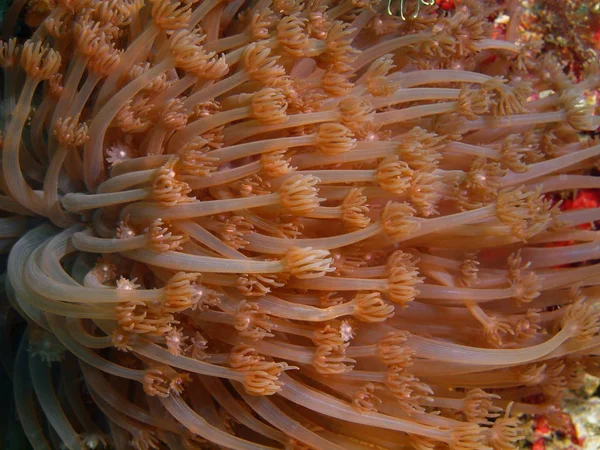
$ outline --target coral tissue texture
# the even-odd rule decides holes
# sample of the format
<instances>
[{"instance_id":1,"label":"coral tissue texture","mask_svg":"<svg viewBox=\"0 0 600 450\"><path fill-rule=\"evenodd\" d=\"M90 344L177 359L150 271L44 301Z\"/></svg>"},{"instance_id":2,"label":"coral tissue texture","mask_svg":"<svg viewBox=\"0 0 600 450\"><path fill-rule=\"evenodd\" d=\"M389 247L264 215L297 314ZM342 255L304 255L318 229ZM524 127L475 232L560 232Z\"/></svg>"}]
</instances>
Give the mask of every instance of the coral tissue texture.
<instances>
[{"instance_id":1,"label":"coral tissue texture","mask_svg":"<svg viewBox=\"0 0 600 450\"><path fill-rule=\"evenodd\" d=\"M3 85L0 194L0 249L9 253L5 288L11 307L27 321L27 329L5 365L12 369L18 418L34 449L288 449L343 450L398 449L505 450L517 448L524 435L519 416L538 413L557 425L564 418L558 406L564 390L582 385L585 373L599 373L599 233L586 225L600 219L600 208L561 210L561 192L600 187L600 179L592 175L600 150L592 136L600 124L585 96L600 86L597 62L585 64L582 81L575 85L536 41L512 42L518 23L509 22L505 39L493 38L494 1L463 0L447 12L430 1L383 2L370 0L188 0L14 1L5 21L0 52ZM10 37L23 7L39 9L33 34L27 42Z\"/></svg>"}]
</instances>

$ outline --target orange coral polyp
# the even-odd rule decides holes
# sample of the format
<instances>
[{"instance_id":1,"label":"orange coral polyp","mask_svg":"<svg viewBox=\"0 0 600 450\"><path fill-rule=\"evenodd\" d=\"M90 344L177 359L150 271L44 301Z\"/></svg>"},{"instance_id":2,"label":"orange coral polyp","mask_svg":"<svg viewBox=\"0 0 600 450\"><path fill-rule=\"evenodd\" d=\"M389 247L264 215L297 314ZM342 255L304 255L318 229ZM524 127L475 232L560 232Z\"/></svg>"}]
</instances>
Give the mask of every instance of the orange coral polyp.
<instances>
[{"instance_id":1,"label":"orange coral polyp","mask_svg":"<svg viewBox=\"0 0 600 450\"><path fill-rule=\"evenodd\" d=\"M65 0L35 9L36 15L48 12L30 40L0 42L4 119L0 137L0 252L10 252L6 279L12 307L29 323L13 364L18 415L33 448L50 448L51 441L71 449L128 442L134 448L335 449L393 449L509 450L523 439L519 413L555 414L564 388L581 386L583 372L598 373L600 317L596 279L600 274L596 232L575 227L600 219L600 210L561 211L555 200L567 189L598 189L600 179L591 175L600 146L581 131L595 131L600 121L580 93L600 87L600 75L592 72L577 86L532 44L493 39L488 19L498 2L465 0L440 16L432 2L402 2L404 20L386 15L387 2L354 0L326 1ZM21 2L15 2L7 28L9 36ZM60 365L61 376L53 379L45 363ZM32 214L48 220L28 230ZM537 395L543 398L541 406L526 402ZM39 421L46 416L55 434ZM32 387L40 402L29 401Z\"/></svg>"}]
</instances>

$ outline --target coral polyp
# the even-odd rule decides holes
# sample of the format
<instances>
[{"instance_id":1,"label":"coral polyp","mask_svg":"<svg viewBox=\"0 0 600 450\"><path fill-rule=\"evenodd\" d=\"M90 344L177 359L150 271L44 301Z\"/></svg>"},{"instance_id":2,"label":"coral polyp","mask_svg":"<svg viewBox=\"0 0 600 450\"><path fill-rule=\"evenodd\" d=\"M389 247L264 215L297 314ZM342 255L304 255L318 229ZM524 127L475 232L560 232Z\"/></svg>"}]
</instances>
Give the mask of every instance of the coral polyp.
<instances>
[{"instance_id":1,"label":"coral polyp","mask_svg":"<svg viewBox=\"0 0 600 450\"><path fill-rule=\"evenodd\" d=\"M0 197L0 250L9 253L5 288L10 305L28 324L19 343L1 352L13 376L18 417L33 448L200 449L399 449L504 450L516 448L525 436L519 416L538 413L558 423L564 391L580 386L586 373L598 373L600 336L598 232L585 225L600 220L600 208L567 209L560 205L566 191L599 189L600 179L594 176L600 145L592 136L600 123L586 95L600 87L597 62L589 62L579 84L565 76L558 61L540 51L539 42L495 38L491 19L499 12L498 2L463 0L441 9L432 1L297 0L59 0L27 4L32 36L24 41L12 36L25 2L15 2L9 11L0 50L3 79Z\"/></svg>"}]
</instances>

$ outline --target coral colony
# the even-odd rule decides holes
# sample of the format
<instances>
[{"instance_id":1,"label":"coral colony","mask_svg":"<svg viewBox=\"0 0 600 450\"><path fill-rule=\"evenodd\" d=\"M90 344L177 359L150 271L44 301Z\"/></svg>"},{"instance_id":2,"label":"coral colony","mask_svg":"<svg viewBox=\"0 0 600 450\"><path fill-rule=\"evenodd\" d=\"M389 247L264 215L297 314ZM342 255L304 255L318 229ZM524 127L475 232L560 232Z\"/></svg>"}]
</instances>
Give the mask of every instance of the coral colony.
<instances>
[{"instance_id":1,"label":"coral colony","mask_svg":"<svg viewBox=\"0 0 600 450\"><path fill-rule=\"evenodd\" d=\"M563 417L558 405L565 389L579 387L586 373L599 373L599 232L586 225L600 219L600 208L566 209L559 204L562 192L600 188L600 179L592 175L600 153L593 132L600 124L585 95L600 86L597 62L586 63L578 85L565 75L559 62L541 51L539 41L513 42L512 33L494 37L492 18L500 2L483 0L445 1L442 9L434 1L320 0L41 0L15 1L7 14L0 51L3 84L0 195L0 249L9 254L5 288L10 306L28 322L11 361L18 418L33 449L285 449L348 450L393 449L509 450L518 447L525 434L519 416L536 413L557 424ZM38 24L27 41L10 37L21 13Z\"/></svg>"}]
</instances>

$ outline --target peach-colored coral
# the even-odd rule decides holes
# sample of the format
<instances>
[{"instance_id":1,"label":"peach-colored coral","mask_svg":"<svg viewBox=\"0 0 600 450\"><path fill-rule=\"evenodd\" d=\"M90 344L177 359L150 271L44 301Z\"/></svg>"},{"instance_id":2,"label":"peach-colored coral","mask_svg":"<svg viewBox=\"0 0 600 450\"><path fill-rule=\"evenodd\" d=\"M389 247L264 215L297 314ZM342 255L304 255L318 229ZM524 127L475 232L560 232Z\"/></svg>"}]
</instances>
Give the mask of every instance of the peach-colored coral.
<instances>
[{"instance_id":1,"label":"peach-colored coral","mask_svg":"<svg viewBox=\"0 0 600 450\"><path fill-rule=\"evenodd\" d=\"M284 0L231 1L217 0L59 0L26 43L13 38L0 43L4 85L0 191L0 250L10 250L7 273L11 304L29 323L14 364L19 418L34 449L58 445L73 449L112 444L116 448L353 449L398 449L507 450L524 438L517 416L522 412L555 415L564 388L578 386L585 371L597 372L600 346L598 300L598 232L576 227L600 219L600 209L560 211L553 194L566 190L600 188L599 178L589 175L600 155L600 145L588 136L600 123L584 94L600 87L600 76L592 71L579 85L560 77L555 63L539 54L539 45L493 38L488 18L497 1L461 0L452 11L440 13L432 1ZM46 363L60 363L61 377L55 381ZM39 403L28 401L33 387Z\"/></svg>"}]
</instances>

